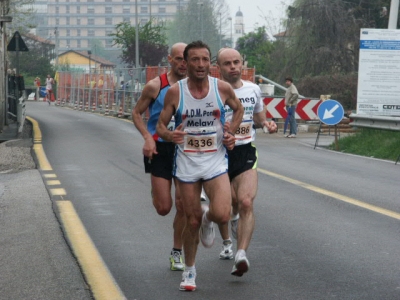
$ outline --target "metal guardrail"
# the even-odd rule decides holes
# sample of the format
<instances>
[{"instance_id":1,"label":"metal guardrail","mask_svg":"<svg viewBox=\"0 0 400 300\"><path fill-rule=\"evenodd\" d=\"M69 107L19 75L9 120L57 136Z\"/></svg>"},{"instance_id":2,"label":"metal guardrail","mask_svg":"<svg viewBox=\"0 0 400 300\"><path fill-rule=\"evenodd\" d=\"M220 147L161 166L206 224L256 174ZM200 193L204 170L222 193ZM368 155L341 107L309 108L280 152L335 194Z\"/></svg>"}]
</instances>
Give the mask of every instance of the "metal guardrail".
<instances>
[{"instance_id":1,"label":"metal guardrail","mask_svg":"<svg viewBox=\"0 0 400 300\"><path fill-rule=\"evenodd\" d=\"M384 116L374 116L364 115L350 114L349 118L350 117L353 121L349 124L356 127L363 127L379 129L390 130L400 131L400 117Z\"/></svg>"}]
</instances>

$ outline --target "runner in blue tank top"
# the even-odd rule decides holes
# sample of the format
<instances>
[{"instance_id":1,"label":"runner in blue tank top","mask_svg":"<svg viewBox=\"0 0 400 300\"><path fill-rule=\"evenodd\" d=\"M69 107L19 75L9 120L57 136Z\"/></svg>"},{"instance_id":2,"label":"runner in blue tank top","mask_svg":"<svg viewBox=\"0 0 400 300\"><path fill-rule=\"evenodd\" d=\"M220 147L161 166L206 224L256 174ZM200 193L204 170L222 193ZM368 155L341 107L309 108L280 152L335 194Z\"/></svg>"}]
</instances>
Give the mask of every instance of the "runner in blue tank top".
<instances>
[{"instance_id":1,"label":"runner in blue tank top","mask_svg":"<svg viewBox=\"0 0 400 300\"><path fill-rule=\"evenodd\" d=\"M183 52L186 44L178 43L172 46L168 59L171 69L169 72L153 79L146 84L138 101L132 112L133 121L136 127L142 135L144 139L143 153L144 157L145 173L151 173L152 196L153 204L156 209L158 214L164 216L168 214L172 208L173 202L171 195L173 156L174 152L174 144L170 142L164 142L156 133L156 125L161 111L164 105L164 98L167 91L171 85L186 76L186 67L183 61ZM183 271L184 267L182 259L182 233L185 221L184 214L178 188L175 188L175 199L176 213L173 226L174 230L173 243L173 247L170 257L170 270L176 270ZM147 126L143 120L142 115L149 108L150 115Z\"/></svg>"},{"instance_id":2,"label":"runner in blue tank top","mask_svg":"<svg viewBox=\"0 0 400 300\"><path fill-rule=\"evenodd\" d=\"M211 55L209 47L201 41L195 41L186 47L184 53L184 59L187 65L188 78L180 81L172 86L166 94L164 106L157 124L157 132L164 140L176 143L176 155L174 168L186 218L186 224L183 234L185 265L185 269L179 289L183 291L194 291L196 287L195 280L196 276L195 259L200 236L203 245L210 248L213 244L215 235L213 222L224 224L230 220L231 194L227 171L228 167L226 150L234 147L235 142L234 133L241 122L244 110L232 88L228 83L208 76L210 67ZM230 125L225 124L224 115L224 105L228 105L232 109L233 113ZM209 197L210 203L209 208L200 204L200 197L202 186ZM174 131L169 131L167 127L174 113L178 125Z\"/></svg>"}]
</instances>

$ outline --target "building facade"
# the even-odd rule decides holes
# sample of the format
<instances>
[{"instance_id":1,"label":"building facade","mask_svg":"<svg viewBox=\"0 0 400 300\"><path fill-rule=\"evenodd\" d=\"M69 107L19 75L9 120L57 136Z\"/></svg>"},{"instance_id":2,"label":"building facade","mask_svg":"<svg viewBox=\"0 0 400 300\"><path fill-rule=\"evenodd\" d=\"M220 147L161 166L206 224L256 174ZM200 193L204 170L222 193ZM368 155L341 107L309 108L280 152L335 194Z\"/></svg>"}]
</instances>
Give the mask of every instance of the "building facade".
<instances>
[{"instance_id":1,"label":"building facade","mask_svg":"<svg viewBox=\"0 0 400 300\"><path fill-rule=\"evenodd\" d=\"M56 44L56 53L61 53L72 49L80 51L90 49L91 41L95 40L103 46L105 50L116 50L116 46L113 46L113 37L108 35L115 32L115 26L122 22L128 22L134 26L136 23L136 15L138 18L138 24L143 24L147 22L151 19L155 19L158 22L164 22L173 18L177 12L187 4L188 0L75 0L37 0L34 5L37 12L37 23L36 34L50 40Z\"/></svg>"}]
</instances>

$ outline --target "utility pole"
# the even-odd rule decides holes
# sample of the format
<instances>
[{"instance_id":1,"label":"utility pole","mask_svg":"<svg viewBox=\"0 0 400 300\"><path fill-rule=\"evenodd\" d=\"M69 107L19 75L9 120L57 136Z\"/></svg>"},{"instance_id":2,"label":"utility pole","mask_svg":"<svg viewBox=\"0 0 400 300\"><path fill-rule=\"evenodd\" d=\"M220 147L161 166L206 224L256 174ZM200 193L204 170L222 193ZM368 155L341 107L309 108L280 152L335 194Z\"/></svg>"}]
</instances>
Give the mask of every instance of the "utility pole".
<instances>
[{"instance_id":1,"label":"utility pole","mask_svg":"<svg viewBox=\"0 0 400 300\"><path fill-rule=\"evenodd\" d=\"M6 107L7 99L5 83L6 83L5 74L6 74L5 70L6 66L6 23L12 22L12 16L3 15L4 12L8 12L9 8L9 1L0 1L0 13L1 11L0 20L0 32L1 36L0 47L0 132L2 132L4 127L7 115Z\"/></svg>"},{"instance_id":2,"label":"utility pole","mask_svg":"<svg viewBox=\"0 0 400 300\"><path fill-rule=\"evenodd\" d=\"M59 34L58 29L56 26L54 31L55 37L55 58L54 56L55 62L55 68L57 72L58 62L59 46Z\"/></svg>"},{"instance_id":3,"label":"utility pole","mask_svg":"<svg viewBox=\"0 0 400 300\"><path fill-rule=\"evenodd\" d=\"M399 0L391 0L390 11L389 18L388 29L396 29L397 27L398 16L399 4Z\"/></svg>"},{"instance_id":4,"label":"utility pole","mask_svg":"<svg viewBox=\"0 0 400 300\"><path fill-rule=\"evenodd\" d=\"M139 40L138 17L138 6L137 1L139 0L135 0L135 60L136 68L139 68Z\"/></svg>"}]
</instances>

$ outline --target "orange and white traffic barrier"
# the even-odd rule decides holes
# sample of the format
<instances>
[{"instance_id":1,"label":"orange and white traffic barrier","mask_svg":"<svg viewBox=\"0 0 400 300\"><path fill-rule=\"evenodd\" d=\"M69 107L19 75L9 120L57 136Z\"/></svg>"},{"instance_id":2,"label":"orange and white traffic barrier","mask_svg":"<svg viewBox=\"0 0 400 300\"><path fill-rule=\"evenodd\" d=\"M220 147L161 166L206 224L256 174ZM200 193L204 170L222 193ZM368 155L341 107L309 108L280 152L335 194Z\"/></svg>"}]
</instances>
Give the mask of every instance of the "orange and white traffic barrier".
<instances>
[{"instance_id":1,"label":"orange and white traffic barrier","mask_svg":"<svg viewBox=\"0 0 400 300\"><path fill-rule=\"evenodd\" d=\"M121 105L118 112L118 116L117 114L118 118L121 118L123 116L123 112L122 107Z\"/></svg>"},{"instance_id":2,"label":"orange and white traffic barrier","mask_svg":"<svg viewBox=\"0 0 400 300\"><path fill-rule=\"evenodd\" d=\"M95 101L92 105L92 112L95 112L96 108L96 104Z\"/></svg>"},{"instance_id":3,"label":"orange and white traffic barrier","mask_svg":"<svg viewBox=\"0 0 400 300\"><path fill-rule=\"evenodd\" d=\"M82 101L80 101L79 110L83 110L83 105Z\"/></svg>"},{"instance_id":4,"label":"orange and white traffic barrier","mask_svg":"<svg viewBox=\"0 0 400 300\"><path fill-rule=\"evenodd\" d=\"M61 102L59 98L58 98L56 103L55 104L56 106L60 106Z\"/></svg>"},{"instance_id":5,"label":"orange and white traffic barrier","mask_svg":"<svg viewBox=\"0 0 400 300\"><path fill-rule=\"evenodd\" d=\"M89 109L89 105L87 102L85 105L84 111L88 111Z\"/></svg>"},{"instance_id":6,"label":"orange and white traffic barrier","mask_svg":"<svg viewBox=\"0 0 400 300\"><path fill-rule=\"evenodd\" d=\"M105 109L104 115L109 115L109 109L108 104L106 104Z\"/></svg>"}]
</instances>

